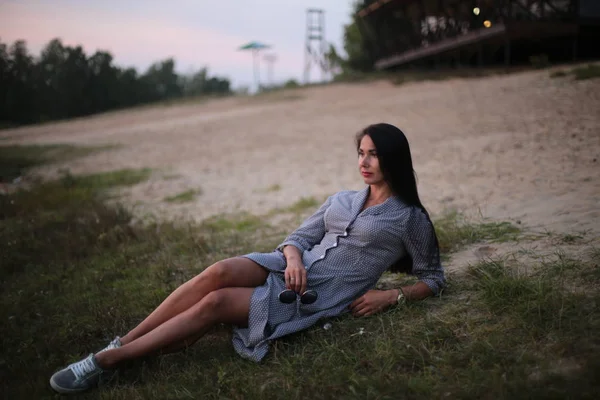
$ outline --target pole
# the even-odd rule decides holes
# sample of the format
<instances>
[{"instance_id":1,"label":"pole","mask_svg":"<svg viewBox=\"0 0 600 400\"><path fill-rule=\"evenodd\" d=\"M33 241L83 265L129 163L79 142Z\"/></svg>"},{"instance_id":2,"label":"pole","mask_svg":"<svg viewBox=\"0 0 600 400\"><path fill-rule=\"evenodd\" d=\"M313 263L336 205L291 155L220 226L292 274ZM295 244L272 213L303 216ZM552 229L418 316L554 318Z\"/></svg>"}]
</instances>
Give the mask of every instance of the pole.
<instances>
[{"instance_id":1,"label":"pole","mask_svg":"<svg viewBox=\"0 0 600 400\"><path fill-rule=\"evenodd\" d=\"M252 52L253 52L254 66L254 73L255 83L257 88L257 92L261 91L260 90L259 61L258 53L259 53L258 49L253 49Z\"/></svg>"},{"instance_id":2,"label":"pole","mask_svg":"<svg viewBox=\"0 0 600 400\"><path fill-rule=\"evenodd\" d=\"M506 35L505 38L504 54L504 58L505 66L509 68L511 61L511 46L510 39L508 35Z\"/></svg>"},{"instance_id":3,"label":"pole","mask_svg":"<svg viewBox=\"0 0 600 400\"><path fill-rule=\"evenodd\" d=\"M269 87L273 87L274 81L274 65L278 57L274 54L266 54L263 58L264 60L267 64L267 69L268 83Z\"/></svg>"},{"instance_id":4,"label":"pole","mask_svg":"<svg viewBox=\"0 0 600 400\"><path fill-rule=\"evenodd\" d=\"M328 74L324 65L325 61L325 55L327 52L327 45L324 39L323 39L322 38L320 45L321 43L321 67L322 71L321 72L322 82L325 82L327 78L326 74ZM320 15L320 22L322 30L321 33L323 37L324 38L325 36L325 17L323 12L321 12Z\"/></svg>"}]
</instances>

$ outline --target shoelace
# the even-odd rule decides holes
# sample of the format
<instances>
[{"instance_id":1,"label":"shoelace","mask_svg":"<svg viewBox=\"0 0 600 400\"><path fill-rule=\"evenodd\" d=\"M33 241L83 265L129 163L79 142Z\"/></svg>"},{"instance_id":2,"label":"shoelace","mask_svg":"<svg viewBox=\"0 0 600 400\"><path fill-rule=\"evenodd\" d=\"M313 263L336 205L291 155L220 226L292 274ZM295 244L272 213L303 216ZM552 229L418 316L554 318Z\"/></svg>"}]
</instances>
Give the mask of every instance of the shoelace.
<instances>
[{"instance_id":1,"label":"shoelace","mask_svg":"<svg viewBox=\"0 0 600 400\"><path fill-rule=\"evenodd\" d=\"M118 337L117 337L111 341L107 346L106 348L102 349L99 353L110 350L118 348L122 347L121 346L120 338Z\"/></svg>"},{"instance_id":2,"label":"shoelace","mask_svg":"<svg viewBox=\"0 0 600 400\"><path fill-rule=\"evenodd\" d=\"M110 344L112 349L120 348L122 345L120 339L120 337L116 337Z\"/></svg>"},{"instance_id":3,"label":"shoelace","mask_svg":"<svg viewBox=\"0 0 600 400\"><path fill-rule=\"evenodd\" d=\"M77 379L80 379L87 374L92 372L97 368L93 361L91 357L85 359L72 365L71 368Z\"/></svg>"},{"instance_id":4,"label":"shoelace","mask_svg":"<svg viewBox=\"0 0 600 400\"><path fill-rule=\"evenodd\" d=\"M110 342L106 349L107 350L115 349L121 347L120 341L119 338L115 338L114 340Z\"/></svg>"}]
</instances>

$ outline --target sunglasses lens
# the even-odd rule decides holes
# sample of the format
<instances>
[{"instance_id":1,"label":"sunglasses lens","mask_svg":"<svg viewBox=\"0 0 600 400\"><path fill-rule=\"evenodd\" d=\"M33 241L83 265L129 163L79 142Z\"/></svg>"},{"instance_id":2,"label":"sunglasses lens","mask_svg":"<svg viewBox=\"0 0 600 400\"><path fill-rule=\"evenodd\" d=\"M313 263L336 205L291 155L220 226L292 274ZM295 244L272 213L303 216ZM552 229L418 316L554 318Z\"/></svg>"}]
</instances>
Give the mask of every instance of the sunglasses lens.
<instances>
[{"instance_id":1,"label":"sunglasses lens","mask_svg":"<svg viewBox=\"0 0 600 400\"><path fill-rule=\"evenodd\" d=\"M279 298L280 302L285 303L289 303L287 304L294 302L296 299L296 294L293 290L287 289L286 289L279 294Z\"/></svg>"},{"instance_id":2,"label":"sunglasses lens","mask_svg":"<svg viewBox=\"0 0 600 400\"><path fill-rule=\"evenodd\" d=\"M315 302L317 300L318 296L317 292L313 290L307 290L302 294L301 298L301 302L304 304L311 304Z\"/></svg>"}]
</instances>

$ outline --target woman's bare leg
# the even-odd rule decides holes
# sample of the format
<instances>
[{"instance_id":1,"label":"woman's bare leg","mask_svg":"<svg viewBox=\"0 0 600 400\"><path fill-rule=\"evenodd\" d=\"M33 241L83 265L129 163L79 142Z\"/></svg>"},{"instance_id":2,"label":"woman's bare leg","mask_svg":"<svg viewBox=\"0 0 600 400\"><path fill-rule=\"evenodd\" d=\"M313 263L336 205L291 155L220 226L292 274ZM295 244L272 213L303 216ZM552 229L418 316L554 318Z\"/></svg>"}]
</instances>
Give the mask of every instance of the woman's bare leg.
<instances>
[{"instance_id":1,"label":"woman's bare leg","mask_svg":"<svg viewBox=\"0 0 600 400\"><path fill-rule=\"evenodd\" d=\"M156 328L162 324L198 303L208 294L219 289L231 287L257 287L264 283L269 272L249 258L237 257L217 262L198 275L183 284L174 291L141 323L120 339L122 345L126 345Z\"/></svg>"},{"instance_id":2,"label":"woman's bare leg","mask_svg":"<svg viewBox=\"0 0 600 400\"><path fill-rule=\"evenodd\" d=\"M160 355L164 355L178 352L183 351L195 344L203 335L203 334L199 335L194 335L180 342L177 342L167 346L167 347L161 349L155 354Z\"/></svg>"},{"instance_id":3,"label":"woman's bare leg","mask_svg":"<svg viewBox=\"0 0 600 400\"><path fill-rule=\"evenodd\" d=\"M154 353L156 355L164 355L178 352L183 351L192 346L205 334L203 333L201 334L195 334L181 341L173 343L161 349Z\"/></svg>"},{"instance_id":4,"label":"woman's bare leg","mask_svg":"<svg viewBox=\"0 0 600 400\"><path fill-rule=\"evenodd\" d=\"M210 292L198 303L170 319L154 329L125 346L96 354L96 360L101 367L107 369L115 368L121 362L131 360L154 353L171 345L183 342L187 339L203 335L217 323L228 323L240 326L247 326L250 306L250 301L254 288L225 288Z\"/></svg>"}]
</instances>

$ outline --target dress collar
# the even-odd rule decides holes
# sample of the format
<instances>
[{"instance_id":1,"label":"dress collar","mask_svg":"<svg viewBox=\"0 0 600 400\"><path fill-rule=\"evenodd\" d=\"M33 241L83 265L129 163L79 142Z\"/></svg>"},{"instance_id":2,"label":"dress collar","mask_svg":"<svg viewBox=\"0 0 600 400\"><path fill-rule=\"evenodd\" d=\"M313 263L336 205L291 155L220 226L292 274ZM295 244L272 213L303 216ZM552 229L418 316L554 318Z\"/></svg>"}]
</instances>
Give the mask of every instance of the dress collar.
<instances>
[{"instance_id":1,"label":"dress collar","mask_svg":"<svg viewBox=\"0 0 600 400\"><path fill-rule=\"evenodd\" d=\"M367 187L357 193L353 200L351 210L352 208L352 214L353 220L360 213L363 206L370 192L370 186L365 186Z\"/></svg>"},{"instance_id":2,"label":"dress collar","mask_svg":"<svg viewBox=\"0 0 600 400\"><path fill-rule=\"evenodd\" d=\"M366 186L366 187L357 193L352 202L352 218L355 219L361 212L361 210L367 199L370 193L370 186ZM403 203L395 196L393 195L388 198L382 203L372 206L363 211L369 211L369 214L378 214L384 211L394 205Z\"/></svg>"}]
</instances>

